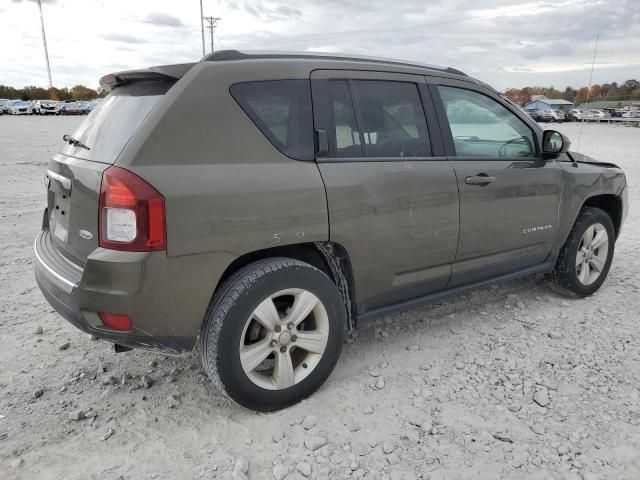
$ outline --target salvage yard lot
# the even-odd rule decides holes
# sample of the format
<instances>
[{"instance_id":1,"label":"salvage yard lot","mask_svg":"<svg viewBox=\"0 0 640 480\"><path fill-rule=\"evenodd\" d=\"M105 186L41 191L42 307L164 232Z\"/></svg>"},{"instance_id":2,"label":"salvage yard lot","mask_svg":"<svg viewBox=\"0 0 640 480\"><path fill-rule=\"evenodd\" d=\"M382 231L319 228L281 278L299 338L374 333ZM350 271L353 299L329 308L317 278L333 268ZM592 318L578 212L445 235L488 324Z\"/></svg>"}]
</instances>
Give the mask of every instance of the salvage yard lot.
<instances>
[{"instance_id":1,"label":"salvage yard lot","mask_svg":"<svg viewBox=\"0 0 640 480\"><path fill-rule=\"evenodd\" d=\"M613 125L585 124L579 152L619 164L627 171L631 208L617 247L609 279L593 297L583 300L566 299L549 290L538 276L467 294L439 305L412 310L363 324L355 341L349 343L328 383L304 403L274 414L256 414L229 402L213 388L195 354L183 357L167 357L144 351L114 354L112 344L91 339L55 314L39 292L33 277L32 243L40 227L45 200L44 177L48 158L60 149L62 134L71 132L84 118L0 116L0 322L2 345L0 352L0 478L101 479L253 478L476 479L481 478L640 479L640 256L637 245L640 240L640 129ZM567 134L576 146L581 124L551 125Z\"/></svg>"}]
</instances>

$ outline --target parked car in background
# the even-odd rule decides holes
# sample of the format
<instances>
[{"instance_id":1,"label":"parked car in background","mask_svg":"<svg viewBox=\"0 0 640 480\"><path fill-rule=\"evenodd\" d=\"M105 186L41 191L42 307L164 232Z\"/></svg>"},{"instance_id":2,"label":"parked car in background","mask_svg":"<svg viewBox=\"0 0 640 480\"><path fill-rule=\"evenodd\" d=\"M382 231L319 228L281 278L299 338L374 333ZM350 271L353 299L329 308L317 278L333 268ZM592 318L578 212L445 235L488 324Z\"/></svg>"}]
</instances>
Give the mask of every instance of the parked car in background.
<instances>
[{"instance_id":1,"label":"parked car in background","mask_svg":"<svg viewBox=\"0 0 640 480\"><path fill-rule=\"evenodd\" d=\"M88 114L92 111L94 104L90 101L84 101L83 103L82 101L82 106L83 114Z\"/></svg>"},{"instance_id":2,"label":"parked car in background","mask_svg":"<svg viewBox=\"0 0 640 480\"><path fill-rule=\"evenodd\" d=\"M31 110L30 103L22 100L11 100L8 104L7 109L7 113L14 115L29 115L32 113Z\"/></svg>"},{"instance_id":3,"label":"parked car in background","mask_svg":"<svg viewBox=\"0 0 640 480\"><path fill-rule=\"evenodd\" d=\"M59 115L60 113L61 102L53 100L35 100L33 108L33 113L40 115Z\"/></svg>"},{"instance_id":4,"label":"parked car in background","mask_svg":"<svg viewBox=\"0 0 640 480\"><path fill-rule=\"evenodd\" d=\"M573 119L573 121L578 121L582 120L583 112L582 110L578 109L572 109L571 112L570 112Z\"/></svg>"},{"instance_id":5,"label":"parked car in background","mask_svg":"<svg viewBox=\"0 0 640 480\"><path fill-rule=\"evenodd\" d=\"M62 107L61 113L65 115L80 115L84 114L82 102L76 101L65 101Z\"/></svg>"},{"instance_id":6,"label":"parked car in background","mask_svg":"<svg viewBox=\"0 0 640 480\"><path fill-rule=\"evenodd\" d=\"M126 348L139 347L179 354L200 345L203 364L213 383L230 398L253 410L270 411L289 406L309 396L329 377L339 357L347 333L370 319L430 303L479 287L535 273L546 273L561 291L583 298L596 292L606 279L613 258L615 243L629 209L625 175L619 167L569 151L570 140L557 131L544 129L490 87L456 70L377 59L304 53L217 51L196 63L164 66L107 75L100 82L111 94L72 135L64 135L64 149L49 160L42 228L34 244L36 279L49 304L76 327Z\"/></svg>"},{"instance_id":7,"label":"parked car in background","mask_svg":"<svg viewBox=\"0 0 640 480\"><path fill-rule=\"evenodd\" d=\"M0 113L7 113L8 105L10 101L9 99L0 99Z\"/></svg>"},{"instance_id":8,"label":"parked car in background","mask_svg":"<svg viewBox=\"0 0 640 480\"><path fill-rule=\"evenodd\" d=\"M608 115L612 118L619 118L621 117L621 113L618 109L612 108L602 108L601 110L607 115Z\"/></svg>"},{"instance_id":9,"label":"parked car in background","mask_svg":"<svg viewBox=\"0 0 640 480\"><path fill-rule=\"evenodd\" d=\"M100 101L100 99L96 99L90 101L84 102L85 106L85 112L86 114L90 113L99 105Z\"/></svg>"},{"instance_id":10,"label":"parked car in background","mask_svg":"<svg viewBox=\"0 0 640 480\"><path fill-rule=\"evenodd\" d=\"M589 109L591 110L586 110L583 115L583 120L602 120L606 119L611 118L609 114L607 114L604 110L596 109Z\"/></svg>"},{"instance_id":11,"label":"parked car in background","mask_svg":"<svg viewBox=\"0 0 640 480\"><path fill-rule=\"evenodd\" d=\"M640 118L640 111L626 111L621 114L621 118Z\"/></svg>"},{"instance_id":12,"label":"parked car in background","mask_svg":"<svg viewBox=\"0 0 640 480\"><path fill-rule=\"evenodd\" d=\"M552 118L551 122L564 122L565 120L565 115L563 111L559 110L550 110L549 113L551 114Z\"/></svg>"},{"instance_id":13,"label":"parked car in background","mask_svg":"<svg viewBox=\"0 0 640 480\"><path fill-rule=\"evenodd\" d=\"M537 122L549 122L553 121L553 117L549 111L545 110L538 109L532 108L524 109L524 112Z\"/></svg>"}]
</instances>

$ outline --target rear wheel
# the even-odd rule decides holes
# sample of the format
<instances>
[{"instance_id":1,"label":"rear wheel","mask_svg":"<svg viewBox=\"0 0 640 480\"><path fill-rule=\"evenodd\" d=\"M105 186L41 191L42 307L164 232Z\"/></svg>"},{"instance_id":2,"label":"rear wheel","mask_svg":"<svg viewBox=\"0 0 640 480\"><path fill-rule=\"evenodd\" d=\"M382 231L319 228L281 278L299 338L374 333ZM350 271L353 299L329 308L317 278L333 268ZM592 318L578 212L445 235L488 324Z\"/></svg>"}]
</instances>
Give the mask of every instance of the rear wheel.
<instances>
[{"instance_id":1,"label":"rear wheel","mask_svg":"<svg viewBox=\"0 0 640 480\"><path fill-rule=\"evenodd\" d=\"M206 316L201 337L203 363L214 384L233 400L248 408L261 411L272 411L292 405L307 397L322 385L333 369L340 355L345 334L346 314L344 303L334 283L322 272L309 264L288 258L274 258L250 264L229 278L215 295Z\"/></svg>"},{"instance_id":2,"label":"rear wheel","mask_svg":"<svg viewBox=\"0 0 640 480\"><path fill-rule=\"evenodd\" d=\"M611 265L614 251L615 235L614 227L611 219L607 213L600 209L592 207L582 209L561 251L551 278L555 285L561 288L561 291L582 297L586 297L597 291L605 280Z\"/></svg>"}]
</instances>

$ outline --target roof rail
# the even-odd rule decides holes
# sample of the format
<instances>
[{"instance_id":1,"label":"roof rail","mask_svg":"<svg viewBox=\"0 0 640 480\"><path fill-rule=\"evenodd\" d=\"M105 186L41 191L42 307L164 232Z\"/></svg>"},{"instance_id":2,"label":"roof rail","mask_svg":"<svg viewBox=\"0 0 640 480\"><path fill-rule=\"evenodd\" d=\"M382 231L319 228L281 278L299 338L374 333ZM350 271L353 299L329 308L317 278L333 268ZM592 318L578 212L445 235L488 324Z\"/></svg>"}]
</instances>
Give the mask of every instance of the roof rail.
<instances>
[{"instance_id":1,"label":"roof rail","mask_svg":"<svg viewBox=\"0 0 640 480\"><path fill-rule=\"evenodd\" d=\"M317 58L331 60L360 61L363 62L388 64L431 69L462 76L468 76L463 72L455 68L438 66L416 62L405 61L387 58L335 53L315 52L252 50L220 50L202 57L201 61L229 61L253 59L312 59Z\"/></svg>"}]
</instances>

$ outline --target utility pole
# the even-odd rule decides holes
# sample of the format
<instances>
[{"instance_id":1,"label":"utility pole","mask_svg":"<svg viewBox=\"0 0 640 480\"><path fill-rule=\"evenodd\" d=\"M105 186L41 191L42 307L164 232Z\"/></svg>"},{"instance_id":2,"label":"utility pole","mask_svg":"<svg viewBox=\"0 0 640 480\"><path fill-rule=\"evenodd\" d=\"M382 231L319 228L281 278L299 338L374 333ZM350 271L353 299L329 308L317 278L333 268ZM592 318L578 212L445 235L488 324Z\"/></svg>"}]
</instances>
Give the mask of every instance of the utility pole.
<instances>
[{"instance_id":1,"label":"utility pole","mask_svg":"<svg viewBox=\"0 0 640 480\"><path fill-rule=\"evenodd\" d=\"M42 11L41 0L38 0L38 4L40 13L42 36L46 63L47 71L48 76L49 88L52 88L52 80L48 53L43 16Z\"/></svg>"},{"instance_id":2,"label":"utility pole","mask_svg":"<svg viewBox=\"0 0 640 480\"><path fill-rule=\"evenodd\" d=\"M203 2L204 1L200 0L200 21L201 25L202 41L202 55L205 56L205 42L204 23L203 6Z\"/></svg>"},{"instance_id":3,"label":"utility pole","mask_svg":"<svg viewBox=\"0 0 640 480\"><path fill-rule=\"evenodd\" d=\"M211 53L215 52L214 51L214 31L216 27L217 22L220 20L220 17L204 17L204 19L208 22L208 26L207 27L210 32L211 44Z\"/></svg>"}]
</instances>

